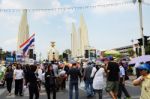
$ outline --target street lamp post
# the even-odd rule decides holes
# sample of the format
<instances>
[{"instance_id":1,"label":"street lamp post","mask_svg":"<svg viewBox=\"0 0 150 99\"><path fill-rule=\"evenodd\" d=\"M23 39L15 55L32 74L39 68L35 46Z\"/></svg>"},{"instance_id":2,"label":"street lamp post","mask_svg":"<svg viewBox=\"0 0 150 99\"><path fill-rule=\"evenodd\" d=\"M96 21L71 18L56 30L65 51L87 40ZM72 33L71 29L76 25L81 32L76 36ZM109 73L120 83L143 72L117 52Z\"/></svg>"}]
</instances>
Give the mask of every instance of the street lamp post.
<instances>
[{"instance_id":1,"label":"street lamp post","mask_svg":"<svg viewBox=\"0 0 150 99\"><path fill-rule=\"evenodd\" d=\"M143 44L142 49L142 55L145 55L145 46L144 37L143 28L143 24L142 11L142 0L138 0L139 4L139 11L140 25L140 31Z\"/></svg>"}]
</instances>

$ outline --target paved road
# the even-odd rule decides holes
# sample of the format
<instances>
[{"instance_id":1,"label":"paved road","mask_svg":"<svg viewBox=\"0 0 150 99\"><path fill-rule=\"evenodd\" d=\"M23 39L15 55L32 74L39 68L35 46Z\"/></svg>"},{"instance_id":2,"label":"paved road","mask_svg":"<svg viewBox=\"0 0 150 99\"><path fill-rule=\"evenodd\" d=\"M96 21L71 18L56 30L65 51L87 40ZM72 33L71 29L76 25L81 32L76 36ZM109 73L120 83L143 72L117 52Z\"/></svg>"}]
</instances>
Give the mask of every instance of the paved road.
<instances>
[{"instance_id":1,"label":"paved road","mask_svg":"<svg viewBox=\"0 0 150 99\"><path fill-rule=\"evenodd\" d=\"M6 87L4 88L0 88L0 99L27 99L29 98L28 89L24 90L24 95L23 97L17 96L14 95L14 87L12 90L12 94L11 96L7 96L6 93L7 93L6 88ZM140 94L140 90L139 87L136 87L132 85L131 81L127 81L126 84L128 90L132 97L132 99L139 99ZM57 98L55 99L68 99L68 85L66 89L67 90L61 90L58 92L57 93ZM79 99L98 99L97 96L91 97L92 98L87 98L85 94L83 84L81 84L80 87L80 95ZM47 99L44 86L42 86L42 89L40 93L40 99ZM107 93L105 91L103 94L103 99L111 99Z\"/></svg>"}]
</instances>

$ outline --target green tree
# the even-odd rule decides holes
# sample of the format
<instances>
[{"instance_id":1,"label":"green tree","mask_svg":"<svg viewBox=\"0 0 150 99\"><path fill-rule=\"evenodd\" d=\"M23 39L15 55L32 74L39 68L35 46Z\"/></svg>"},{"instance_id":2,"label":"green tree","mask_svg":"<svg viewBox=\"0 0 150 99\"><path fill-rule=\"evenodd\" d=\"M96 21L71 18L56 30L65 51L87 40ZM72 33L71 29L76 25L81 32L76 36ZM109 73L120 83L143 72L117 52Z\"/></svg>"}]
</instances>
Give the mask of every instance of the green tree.
<instances>
[{"instance_id":1,"label":"green tree","mask_svg":"<svg viewBox=\"0 0 150 99\"><path fill-rule=\"evenodd\" d=\"M59 60L63 60L63 55L59 55Z\"/></svg>"},{"instance_id":2,"label":"green tree","mask_svg":"<svg viewBox=\"0 0 150 99\"><path fill-rule=\"evenodd\" d=\"M63 53L65 53L69 55L71 55L71 50L70 49L66 49Z\"/></svg>"},{"instance_id":3,"label":"green tree","mask_svg":"<svg viewBox=\"0 0 150 99\"><path fill-rule=\"evenodd\" d=\"M146 55L150 55L150 46L146 46L145 49Z\"/></svg>"},{"instance_id":4,"label":"green tree","mask_svg":"<svg viewBox=\"0 0 150 99\"><path fill-rule=\"evenodd\" d=\"M131 57L133 57L135 53L133 49L131 48L132 49L128 49L128 55Z\"/></svg>"}]
</instances>

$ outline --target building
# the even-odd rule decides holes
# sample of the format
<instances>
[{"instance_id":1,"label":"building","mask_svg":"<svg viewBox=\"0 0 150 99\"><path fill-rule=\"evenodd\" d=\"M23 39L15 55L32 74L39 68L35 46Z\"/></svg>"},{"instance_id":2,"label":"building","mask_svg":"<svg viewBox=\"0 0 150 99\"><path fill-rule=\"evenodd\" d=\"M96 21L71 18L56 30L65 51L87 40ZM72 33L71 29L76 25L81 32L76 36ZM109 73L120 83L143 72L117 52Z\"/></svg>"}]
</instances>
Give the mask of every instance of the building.
<instances>
[{"instance_id":1,"label":"building","mask_svg":"<svg viewBox=\"0 0 150 99\"><path fill-rule=\"evenodd\" d=\"M129 56L129 52L128 51L132 49L134 52L134 56L136 57L137 56L141 56L142 54L142 50L141 45L140 47L138 43L135 43L135 44L121 47L112 49L115 50L116 50L120 52L121 54ZM150 54L150 40L148 40L147 43L147 45L145 45L145 50L146 52L145 51L146 55L149 54Z\"/></svg>"},{"instance_id":2,"label":"building","mask_svg":"<svg viewBox=\"0 0 150 99\"><path fill-rule=\"evenodd\" d=\"M120 53L124 55L128 55L128 50L133 49L133 45L130 45L121 47L117 48L112 49L120 52Z\"/></svg>"}]
</instances>

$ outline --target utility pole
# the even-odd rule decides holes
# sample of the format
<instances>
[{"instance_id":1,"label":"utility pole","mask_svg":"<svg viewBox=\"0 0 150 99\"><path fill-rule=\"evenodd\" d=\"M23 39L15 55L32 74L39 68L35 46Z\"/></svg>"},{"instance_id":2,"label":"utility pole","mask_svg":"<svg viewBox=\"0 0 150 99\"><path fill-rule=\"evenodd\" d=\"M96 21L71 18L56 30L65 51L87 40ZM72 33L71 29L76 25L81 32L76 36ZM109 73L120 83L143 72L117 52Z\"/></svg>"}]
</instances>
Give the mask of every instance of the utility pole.
<instances>
[{"instance_id":1,"label":"utility pole","mask_svg":"<svg viewBox=\"0 0 150 99\"><path fill-rule=\"evenodd\" d=\"M142 55L145 55L145 44L144 40L145 42L144 38L143 27L143 21L142 8L142 0L138 0L139 6L139 11L140 25L140 31L143 44L142 47Z\"/></svg>"}]
</instances>

